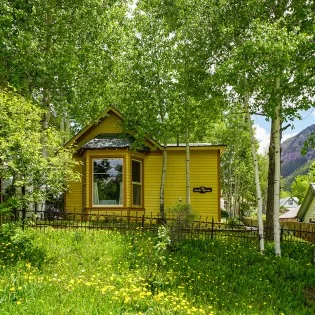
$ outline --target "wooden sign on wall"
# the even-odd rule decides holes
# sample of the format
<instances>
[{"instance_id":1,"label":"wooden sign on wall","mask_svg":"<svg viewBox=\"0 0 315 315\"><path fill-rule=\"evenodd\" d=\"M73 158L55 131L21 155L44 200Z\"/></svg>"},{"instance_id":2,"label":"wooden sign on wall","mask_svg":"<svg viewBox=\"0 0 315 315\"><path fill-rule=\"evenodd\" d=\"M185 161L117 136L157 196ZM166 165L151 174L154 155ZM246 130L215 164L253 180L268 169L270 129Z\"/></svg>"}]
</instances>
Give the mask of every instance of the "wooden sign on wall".
<instances>
[{"instance_id":1,"label":"wooden sign on wall","mask_svg":"<svg viewBox=\"0 0 315 315\"><path fill-rule=\"evenodd\" d=\"M193 188L193 192L203 193L212 192L212 188L203 186L199 186L201 187L197 187Z\"/></svg>"}]
</instances>

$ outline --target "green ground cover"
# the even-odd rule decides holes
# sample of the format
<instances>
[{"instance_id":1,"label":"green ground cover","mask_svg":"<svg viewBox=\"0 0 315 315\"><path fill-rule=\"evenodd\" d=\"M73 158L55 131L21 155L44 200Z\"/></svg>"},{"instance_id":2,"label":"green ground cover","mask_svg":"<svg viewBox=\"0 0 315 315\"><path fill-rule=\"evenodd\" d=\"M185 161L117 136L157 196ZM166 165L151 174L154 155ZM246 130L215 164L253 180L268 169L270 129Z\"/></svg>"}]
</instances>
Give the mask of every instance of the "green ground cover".
<instances>
[{"instance_id":1,"label":"green ground cover","mask_svg":"<svg viewBox=\"0 0 315 315\"><path fill-rule=\"evenodd\" d=\"M268 248L265 256L258 253L255 245L224 239L211 241L199 239L185 240L175 247L169 247L167 236L162 232L158 237L140 231L126 234L110 231L55 230L51 228L41 231L28 229L24 232L10 228L0 233L0 314L160 314L315 314L315 267L312 263L314 247L305 243L286 244L282 246L283 258L275 258L272 253L272 247Z\"/></svg>"}]
</instances>

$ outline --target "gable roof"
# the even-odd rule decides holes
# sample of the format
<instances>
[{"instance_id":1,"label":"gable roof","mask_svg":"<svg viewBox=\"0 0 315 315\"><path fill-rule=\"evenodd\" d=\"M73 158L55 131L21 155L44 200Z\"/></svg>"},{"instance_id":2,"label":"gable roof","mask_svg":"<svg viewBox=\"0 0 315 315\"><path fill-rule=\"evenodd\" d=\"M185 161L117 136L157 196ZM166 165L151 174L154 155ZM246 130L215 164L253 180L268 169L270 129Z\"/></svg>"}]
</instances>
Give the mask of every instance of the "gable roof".
<instances>
[{"instance_id":1,"label":"gable roof","mask_svg":"<svg viewBox=\"0 0 315 315\"><path fill-rule=\"evenodd\" d=\"M286 205L288 201L293 200L297 207L298 203L298 198L296 197L284 197L286 198L281 198L280 201L280 206L284 206ZM287 205L290 206L292 207L292 205Z\"/></svg>"},{"instance_id":2,"label":"gable roof","mask_svg":"<svg viewBox=\"0 0 315 315\"><path fill-rule=\"evenodd\" d=\"M124 136L123 137L116 135L108 135L108 136L101 134L100 134L82 146L82 148L87 149L93 149L114 148L130 148L132 143L132 139L130 137Z\"/></svg>"},{"instance_id":3,"label":"gable roof","mask_svg":"<svg viewBox=\"0 0 315 315\"><path fill-rule=\"evenodd\" d=\"M307 212L315 196L315 183L311 183L305 196L304 199L297 214L297 217L302 220Z\"/></svg>"},{"instance_id":4,"label":"gable roof","mask_svg":"<svg viewBox=\"0 0 315 315\"><path fill-rule=\"evenodd\" d=\"M135 133L131 132L127 132L125 136L121 134L120 135L114 134L99 134L92 139L90 139L80 147L78 149L82 151L86 149L96 149L119 148L131 148L134 139ZM68 141L64 146L65 147L75 146L81 142L88 137L90 133L100 125L107 118L113 115L117 117L119 120L124 121L125 119L124 115L120 113L120 111L112 105L109 105L103 113L98 116L94 122L88 125L79 132ZM221 153L226 146L221 144L215 145L208 143L190 143L189 145L192 150L219 150ZM163 146L149 136L145 136L145 140L146 144L142 149L146 151L153 148L157 148L158 150L162 150ZM186 144L182 143L178 144L167 144L167 150L185 150Z\"/></svg>"},{"instance_id":5,"label":"gable roof","mask_svg":"<svg viewBox=\"0 0 315 315\"><path fill-rule=\"evenodd\" d=\"M121 119L123 119L122 115L114 106L110 105L111 106L108 106L106 110L96 118L95 122L91 123L82 129L67 142L67 143L63 146L68 147L77 143L93 130L102 122L112 113Z\"/></svg>"},{"instance_id":6,"label":"gable roof","mask_svg":"<svg viewBox=\"0 0 315 315\"><path fill-rule=\"evenodd\" d=\"M64 146L67 147L73 146L75 145L84 139L90 133L102 123L105 119L111 115L114 115L122 121L126 120L125 119L123 115L112 105L111 105L107 107L105 111L104 111L96 118L95 122L94 122L90 124L85 127L68 141ZM148 136L147 135L145 140L149 142L153 148L154 147L161 149L161 145L156 141L152 138ZM86 148L97 146L96 142L99 142L99 145L105 145L106 147L105 141L98 141L96 140L85 144ZM113 147L114 141L110 144L108 141L107 146L108 147ZM122 143L118 141L115 143L120 145L117 147L121 147ZM124 146L122 147L126 147L126 142Z\"/></svg>"}]
</instances>

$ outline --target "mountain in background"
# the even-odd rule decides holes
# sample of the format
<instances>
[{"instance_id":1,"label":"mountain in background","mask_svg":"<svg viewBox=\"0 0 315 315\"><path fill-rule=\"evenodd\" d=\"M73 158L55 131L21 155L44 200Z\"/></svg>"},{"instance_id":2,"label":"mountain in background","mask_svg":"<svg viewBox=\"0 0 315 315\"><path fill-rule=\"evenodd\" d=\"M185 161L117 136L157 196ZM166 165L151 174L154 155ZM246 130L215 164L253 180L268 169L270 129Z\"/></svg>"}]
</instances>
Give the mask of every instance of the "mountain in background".
<instances>
[{"instance_id":1,"label":"mountain in background","mask_svg":"<svg viewBox=\"0 0 315 315\"><path fill-rule=\"evenodd\" d=\"M304 157L301 153L301 149L304 143L307 139L311 132L315 132L315 124L314 124L306 128L296 135L284 141L281 145L281 174L284 179L284 190L290 190L291 185L297 175L307 174L310 164L315 158L315 150L310 150Z\"/></svg>"}]
</instances>

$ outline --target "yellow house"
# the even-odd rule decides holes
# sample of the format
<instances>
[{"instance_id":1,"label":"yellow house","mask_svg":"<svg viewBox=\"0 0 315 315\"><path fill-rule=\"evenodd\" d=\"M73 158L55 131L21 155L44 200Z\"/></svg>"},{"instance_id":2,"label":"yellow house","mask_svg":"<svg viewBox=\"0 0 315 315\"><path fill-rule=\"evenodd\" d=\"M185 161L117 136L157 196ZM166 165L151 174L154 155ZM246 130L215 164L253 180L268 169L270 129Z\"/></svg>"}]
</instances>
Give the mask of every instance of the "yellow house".
<instances>
[{"instance_id":1,"label":"yellow house","mask_svg":"<svg viewBox=\"0 0 315 315\"><path fill-rule=\"evenodd\" d=\"M70 183L69 188L65 195L65 212L100 213L130 213L137 212L155 216L159 214L160 190L163 157L162 147L148 136L142 149L132 150L133 136L123 131L122 125L123 117L118 110L111 106L99 117L98 122L87 126L70 140L65 146L75 146L74 158L80 162L76 169L81 175L81 181ZM220 220L220 154L225 146L220 145L200 144L190 144L190 170L191 202L192 209L201 217L213 218L216 222ZM186 162L185 145L167 145L168 154L165 187L165 210L179 202L185 202L186 198Z\"/></svg>"}]
</instances>

